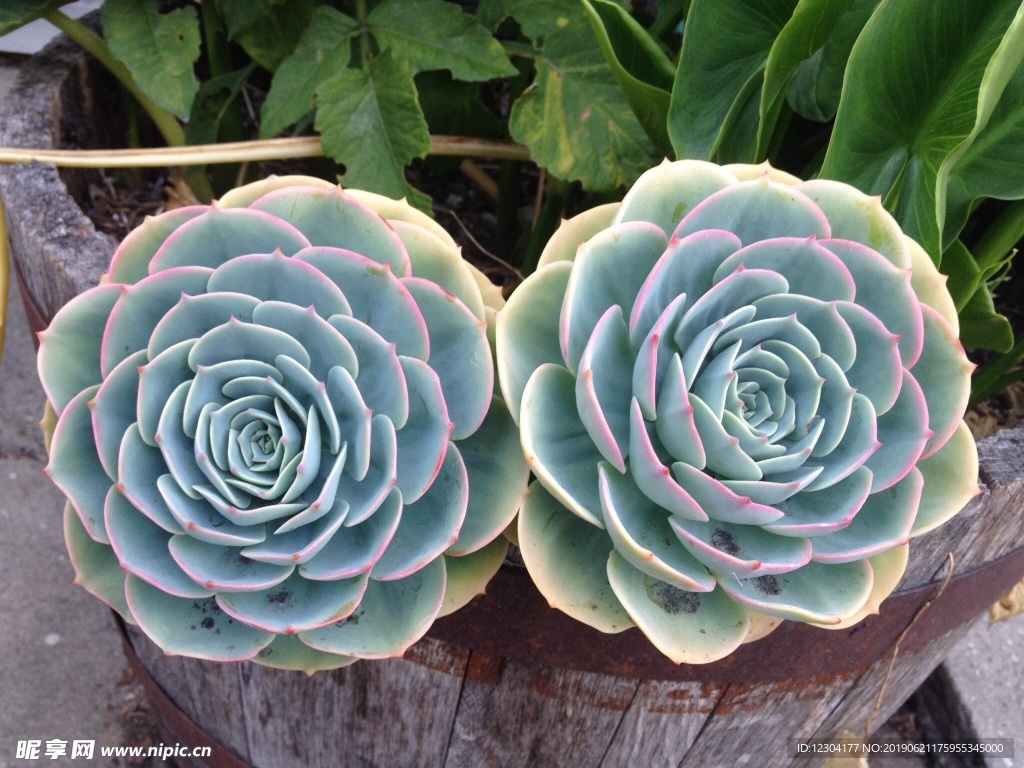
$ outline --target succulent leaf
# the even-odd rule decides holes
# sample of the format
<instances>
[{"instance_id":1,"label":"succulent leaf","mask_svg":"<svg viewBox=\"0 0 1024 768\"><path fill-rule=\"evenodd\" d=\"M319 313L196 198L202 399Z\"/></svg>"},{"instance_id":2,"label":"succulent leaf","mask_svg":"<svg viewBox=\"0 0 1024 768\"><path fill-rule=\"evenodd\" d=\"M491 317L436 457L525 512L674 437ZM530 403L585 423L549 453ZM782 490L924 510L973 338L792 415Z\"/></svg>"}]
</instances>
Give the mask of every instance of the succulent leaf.
<instances>
[{"instance_id":1,"label":"succulent leaf","mask_svg":"<svg viewBox=\"0 0 1024 768\"><path fill-rule=\"evenodd\" d=\"M196 206L149 219L118 248L111 266L112 281L68 303L43 335L39 364L53 420L49 473L67 495L66 540L79 583L147 633L165 652L223 661L251 659L269 666L310 672L344 666L358 659L397 656L423 635L439 612L456 610L480 593L501 564L508 545L502 534L517 513L529 473L512 416L496 393L489 330L501 292L462 259L454 241L434 222L405 203L303 177L280 177L237 189L213 206Z\"/></svg>"},{"instance_id":2,"label":"succulent leaf","mask_svg":"<svg viewBox=\"0 0 1024 768\"><path fill-rule=\"evenodd\" d=\"M803 181L763 164L726 166L688 160L664 164L643 174L621 203L566 222L553 238L539 268L514 293L497 321L498 377L522 429L522 447L537 478L520 512L519 538L527 568L551 605L605 632L635 623L657 648L677 662L702 663L724 657L742 642L760 638L785 618L830 627L847 627L875 611L903 575L907 539L948 519L977 493L977 451L962 420L972 370L957 339L956 313L939 274L920 246L905 236L878 200L835 181Z\"/></svg>"}]
</instances>

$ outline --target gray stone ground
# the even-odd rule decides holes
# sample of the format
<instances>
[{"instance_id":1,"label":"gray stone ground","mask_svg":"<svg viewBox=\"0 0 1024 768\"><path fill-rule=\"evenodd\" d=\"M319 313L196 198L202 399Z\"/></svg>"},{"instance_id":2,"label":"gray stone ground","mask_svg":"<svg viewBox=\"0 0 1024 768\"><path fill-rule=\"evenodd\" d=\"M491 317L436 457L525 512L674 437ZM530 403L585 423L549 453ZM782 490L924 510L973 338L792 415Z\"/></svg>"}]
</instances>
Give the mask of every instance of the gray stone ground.
<instances>
[{"instance_id":1,"label":"gray stone ground","mask_svg":"<svg viewBox=\"0 0 1024 768\"><path fill-rule=\"evenodd\" d=\"M140 714L140 690L131 680L110 611L84 591L72 585L73 573L64 551L61 521L62 496L42 474L45 458L38 426L43 396L35 376L35 356L23 310L13 285L6 330L7 341L0 369L0 768L37 765L114 766L122 762L112 759L45 759L45 741L56 738L70 743L76 739L95 740L97 752L101 746L119 746L133 741L126 729ZM991 628L980 620L922 691L918 701L927 704L926 731L928 739L1014 738L1016 757L987 760L988 768L1024 767L1024 618L1019 617ZM17 741L33 739L43 741L40 760L17 760ZM912 760L871 760L872 768L925 766ZM0 99L10 85L13 69L0 66ZM43 28L26 45L35 47L46 33ZM82 7L97 7L99 0L87 0ZM964 760L944 764L969 765ZM0 50L23 50L2 45Z\"/></svg>"},{"instance_id":2,"label":"gray stone ground","mask_svg":"<svg viewBox=\"0 0 1024 768\"><path fill-rule=\"evenodd\" d=\"M26 321L16 293L12 293L8 315L7 340L0 372L0 703L0 768L33 765L90 765L83 759L70 760L73 739L95 740L97 748L124 745L123 722L139 696L136 686L127 684L127 666L109 610L85 591L72 585L74 574L64 550L61 518L62 496L41 472L46 463L37 422L44 397L35 376L35 356ZM60 739L68 742L66 759L32 761L16 760L18 740L42 740ZM116 762L96 759L90 764L110 766Z\"/></svg>"},{"instance_id":3,"label":"gray stone ground","mask_svg":"<svg viewBox=\"0 0 1024 768\"><path fill-rule=\"evenodd\" d=\"M0 768L37 765L115 766L124 764L122 760L98 757L100 748L121 746L133 741L129 731L133 722L148 723L140 687L132 682L111 615L100 602L72 584L74 574L64 550L62 527L62 496L42 473L46 458L38 422L44 397L35 374L35 352L16 286L11 286L4 353L0 368ZM33 50L45 43L51 33L42 22L1 43L0 50L12 51ZM94 759L71 758L74 740L95 740ZM18 741L41 741L39 760L18 759ZM47 740L67 741L65 757L46 759ZM14 68L0 66L0 99L13 82ZM77 15L98 6L98 0L87 0L71 10Z\"/></svg>"}]
</instances>

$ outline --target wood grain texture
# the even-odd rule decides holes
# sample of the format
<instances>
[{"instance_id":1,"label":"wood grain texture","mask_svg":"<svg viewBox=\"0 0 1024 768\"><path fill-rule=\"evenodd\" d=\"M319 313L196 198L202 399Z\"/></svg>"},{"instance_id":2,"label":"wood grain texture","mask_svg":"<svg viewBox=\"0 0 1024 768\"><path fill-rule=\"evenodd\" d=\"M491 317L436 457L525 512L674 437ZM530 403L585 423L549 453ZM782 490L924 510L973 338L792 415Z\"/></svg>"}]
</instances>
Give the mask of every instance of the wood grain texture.
<instances>
[{"instance_id":1,"label":"wood grain texture","mask_svg":"<svg viewBox=\"0 0 1024 768\"><path fill-rule=\"evenodd\" d=\"M726 690L726 684L643 680L601 763L601 768L616 768L620 766L643 766L647 768L677 768L695 741L709 715L713 712Z\"/></svg>"},{"instance_id":2,"label":"wood grain texture","mask_svg":"<svg viewBox=\"0 0 1024 768\"><path fill-rule=\"evenodd\" d=\"M242 667L243 700L249 749L253 765L280 768L390 766L441 766L447 747L469 653L427 639L412 654L416 661L397 659L357 663L341 669L310 676L248 664Z\"/></svg>"},{"instance_id":3,"label":"wood grain texture","mask_svg":"<svg viewBox=\"0 0 1024 768\"><path fill-rule=\"evenodd\" d=\"M132 645L140 659L163 690L186 714L210 736L245 760L251 760L246 733L246 714L244 710L242 683L242 666L235 664L223 664L176 656L167 656L136 627L127 626L127 632Z\"/></svg>"},{"instance_id":4,"label":"wood grain texture","mask_svg":"<svg viewBox=\"0 0 1024 768\"><path fill-rule=\"evenodd\" d=\"M496 683L466 679L453 728L445 768L586 768L599 766L626 712L631 706L639 684L637 680L593 673L543 667L508 661L502 670L500 680Z\"/></svg>"},{"instance_id":5,"label":"wood grain texture","mask_svg":"<svg viewBox=\"0 0 1024 768\"><path fill-rule=\"evenodd\" d=\"M802 738L826 717L858 678L853 672L841 675L805 678L771 684L734 684L729 686L702 728L696 741L679 764L679 768L727 768L736 764L763 766L783 765L791 761L787 754L787 738Z\"/></svg>"},{"instance_id":6,"label":"wood grain texture","mask_svg":"<svg viewBox=\"0 0 1024 768\"><path fill-rule=\"evenodd\" d=\"M860 735L871 733L884 724L939 665L952 648L971 627L969 623L936 639L918 651L902 652L893 659L892 655L879 660L869 667L816 730L805 738L833 738L845 731Z\"/></svg>"}]
</instances>

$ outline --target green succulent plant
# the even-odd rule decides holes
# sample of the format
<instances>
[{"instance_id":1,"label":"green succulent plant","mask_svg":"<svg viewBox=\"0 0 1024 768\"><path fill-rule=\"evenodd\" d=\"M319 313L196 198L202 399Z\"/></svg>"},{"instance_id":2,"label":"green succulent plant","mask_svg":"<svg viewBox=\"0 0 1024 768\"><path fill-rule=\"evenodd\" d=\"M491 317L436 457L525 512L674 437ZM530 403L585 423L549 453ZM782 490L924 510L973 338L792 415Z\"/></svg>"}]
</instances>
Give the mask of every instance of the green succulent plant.
<instances>
[{"instance_id":1,"label":"green succulent plant","mask_svg":"<svg viewBox=\"0 0 1024 768\"><path fill-rule=\"evenodd\" d=\"M542 256L539 270L524 282L498 316L497 349L500 386L521 428L522 446L536 478L519 514L518 535L524 562L550 604L606 633L636 626L674 662L710 663L789 619L838 629L866 617L894 589L907 564L907 541L953 516L977 491L977 448L963 421L972 367L957 339L957 315L942 278L920 246L903 234L879 201L839 182L800 180L766 166L720 166L690 160L664 164L644 174L620 203L597 208L563 223Z\"/></svg>"},{"instance_id":2,"label":"green succulent plant","mask_svg":"<svg viewBox=\"0 0 1024 768\"><path fill-rule=\"evenodd\" d=\"M64 530L78 582L137 625L167 653L219 660L253 659L261 664L310 672L368 658L397 656L423 635L435 618L468 603L500 566L508 544L501 534L513 519L526 488L527 473L512 418L495 392L488 327L501 293L461 257L453 241L437 224L405 203L303 177L283 177L240 187L214 205L183 208L147 220L116 250L107 280L65 305L41 337L39 372L56 420L47 472L68 497Z\"/></svg>"}]
</instances>

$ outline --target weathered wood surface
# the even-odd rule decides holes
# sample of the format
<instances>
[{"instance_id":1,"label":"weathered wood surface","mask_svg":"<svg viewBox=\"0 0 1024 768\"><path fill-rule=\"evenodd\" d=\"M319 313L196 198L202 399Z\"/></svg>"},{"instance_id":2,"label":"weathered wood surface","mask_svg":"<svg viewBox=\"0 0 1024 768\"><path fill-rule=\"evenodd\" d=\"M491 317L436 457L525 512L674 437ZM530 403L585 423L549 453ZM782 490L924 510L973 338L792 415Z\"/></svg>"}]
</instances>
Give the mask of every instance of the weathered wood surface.
<instances>
[{"instance_id":1,"label":"weathered wood surface","mask_svg":"<svg viewBox=\"0 0 1024 768\"><path fill-rule=\"evenodd\" d=\"M176 656L167 656L138 629L128 626L127 633L132 645L143 664L168 696L175 702L191 701L186 714L212 738L246 761L250 760L242 685L244 668L240 665L227 665Z\"/></svg>"},{"instance_id":2,"label":"weathered wood surface","mask_svg":"<svg viewBox=\"0 0 1024 768\"><path fill-rule=\"evenodd\" d=\"M305 768L309 766L426 766L443 764L469 654L466 650L452 648L427 639L410 652L408 660L397 659L361 664L311 676L250 665L242 666L243 704L246 720L244 731L252 764L277 768Z\"/></svg>"},{"instance_id":3,"label":"weathered wood surface","mask_svg":"<svg viewBox=\"0 0 1024 768\"><path fill-rule=\"evenodd\" d=\"M680 765L700 733L706 721L722 697L726 688L726 684L645 680L640 683L631 706L625 713L609 748L600 764L602 768L615 768L619 766L643 766L651 768L675 768Z\"/></svg>"},{"instance_id":4,"label":"weathered wood surface","mask_svg":"<svg viewBox=\"0 0 1024 768\"><path fill-rule=\"evenodd\" d=\"M138 652L167 694L191 719L237 755L262 768L297 766L416 766L452 768L467 766L677 766L789 765L787 738L829 738L845 731L863 734L868 722L877 727L915 690L966 628L966 623L921 647L894 649L853 673L759 684L696 683L645 680L539 666L524 659L503 661L435 640L424 641L403 660L368 662L312 677L246 665L224 665L164 656L144 639L135 638ZM29 168L0 168L0 191L8 208L13 252L31 292L45 313L52 314L65 300L95 283L114 247L63 194L64 182L53 168ZM903 588L942 581L952 552L955 574L965 573L1024 544L1024 430L1014 430L981 442L982 478L987 490L953 521L913 542ZM67 48L57 49L58 73L25 72L43 81L20 81L0 110L0 142L14 146L52 146L69 135L83 139L74 122L97 109L86 78L91 73ZM82 178L64 176L74 187ZM933 619L925 609L919 621Z\"/></svg>"},{"instance_id":5,"label":"weathered wood surface","mask_svg":"<svg viewBox=\"0 0 1024 768\"><path fill-rule=\"evenodd\" d=\"M636 680L600 674L543 667L508 661L495 680L466 680L459 701L447 759L443 765L455 768L533 768L537 766L598 766L613 737L625 711L631 707L638 684ZM586 738L566 738L570 734L587 734Z\"/></svg>"}]
</instances>

